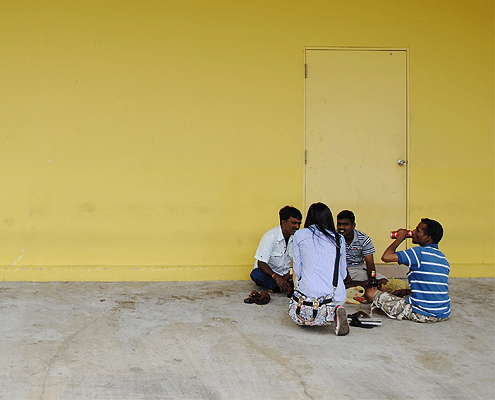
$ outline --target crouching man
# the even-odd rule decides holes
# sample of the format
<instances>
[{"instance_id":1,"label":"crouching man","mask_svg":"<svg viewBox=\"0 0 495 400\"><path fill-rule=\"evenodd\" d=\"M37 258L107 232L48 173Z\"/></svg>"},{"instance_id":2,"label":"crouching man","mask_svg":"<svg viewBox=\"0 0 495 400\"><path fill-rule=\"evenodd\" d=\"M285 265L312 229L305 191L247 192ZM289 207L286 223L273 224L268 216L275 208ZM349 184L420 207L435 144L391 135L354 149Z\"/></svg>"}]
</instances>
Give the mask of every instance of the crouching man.
<instances>
[{"instance_id":1,"label":"crouching man","mask_svg":"<svg viewBox=\"0 0 495 400\"><path fill-rule=\"evenodd\" d=\"M267 288L271 293L281 291L290 294L293 288L293 283L289 281L290 275L290 270L293 254L293 234L299 229L302 218L302 214L297 208L286 206L279 211L280 225L270 230L263 235L255 255L255 260L254 268L250 275L251 279L258 285Z\"/></svg>"},{"instance_id":2,"label":"crouching man","mask_svg":"<svg viewBox=\"0 0 495 400\"><path fill-rule=\"evenodd\" d=\"M383 262L396 262L409 267L408 278L410 289L402 289L392 293L382 292L376 289L368 289L365 294L366 299L372 303L372 309L376 307L392 318L405 319L417 322L437 322L450 318L450 299L448 293L448 281L450 266L444 254L439 250L438 245L443 235L443 227L436 221L424 218L413 231L412 242L420 246L403 251L396 252L397 247L406 239L407 229L400 229L394 242L387 248L382 256Z\"/></svg>"}]
</instances>

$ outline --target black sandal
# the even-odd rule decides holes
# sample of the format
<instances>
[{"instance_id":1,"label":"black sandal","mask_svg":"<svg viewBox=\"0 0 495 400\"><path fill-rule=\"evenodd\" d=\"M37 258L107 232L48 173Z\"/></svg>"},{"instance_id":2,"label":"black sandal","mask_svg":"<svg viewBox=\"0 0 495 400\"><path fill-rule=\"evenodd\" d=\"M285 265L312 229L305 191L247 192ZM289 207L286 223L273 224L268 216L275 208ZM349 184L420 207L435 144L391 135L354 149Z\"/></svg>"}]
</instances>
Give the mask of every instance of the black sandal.
<instances>
[{"instance_id":1,"label":"black sandal","mask_svg":"<svg viewBox=\"0 0 495 400\"><path fill-rule=\"evenodd\" d=\"M350 319L349 325L353 327L358 327L367 329L371 329L375 326L374 325L370 325L364 324L361 322L356 314L351 314L353 315L348 315L348 319Z\"/></svg>"},{"instance_id":2,"label":"black sandal","mask_svg":"<svg viewBox=\"0 0 495 400\"><path fill-rule=\"evenodd\" d=\"M350 325L352 326L359 327L367 329L371 329L375 326L377 326L381 325L381 319L375 318L371 318L368 314L361 310L359 311L358 311L353 314L348 315L348 319L350 320Z\"/></svg>"}]
</instances>

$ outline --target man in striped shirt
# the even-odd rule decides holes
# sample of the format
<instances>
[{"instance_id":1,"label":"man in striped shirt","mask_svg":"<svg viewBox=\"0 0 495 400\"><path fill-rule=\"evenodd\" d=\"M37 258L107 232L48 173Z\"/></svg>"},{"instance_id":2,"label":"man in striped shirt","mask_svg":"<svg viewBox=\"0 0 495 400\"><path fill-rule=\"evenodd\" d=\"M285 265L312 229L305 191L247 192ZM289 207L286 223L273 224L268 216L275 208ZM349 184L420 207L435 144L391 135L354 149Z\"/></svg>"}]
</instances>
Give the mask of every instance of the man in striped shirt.
<instances>
[{"instance_id":1,"label":"man in striped shirt","mask_svg":"<svg viewBox=\"0 0 495 400\"><path fill-rule=\"evenodd\" d=\"M345 287L362 286L365 288L369 287L369 282L372 272L376 270L374 260L375 249L371 239L366 233L356 229L355 216L353 212L349 210L343 210L337 216L337 230L345 238L346 244L346 256L348 274L345 283ZM384 275L377 273L376 278L380 287L389 281Z\"/></svg>"},{"instance_id":2,"label":"man in striped shirt","mask_svg":"<svg viewBox=\"0 0 495 400\"><path fill-rule=\"evenodd\" d=\"M373 302L372 307L381 309L390 317L400 319L406 319L418 322L438 322L450 317L450 299L448 293L448 280L450 267L445 255L438 249L438 244L443 235L443 227L436 221L424 218L413 231L412 242L420 246L403 251L396 252L397 247L404 241L407 235L407 229L400 229L395 240L385 251L382 257L383 262L395 262L409 266L408 278L410 289L402 289L392 293L392 294L376 290L368 289L365 296L368 300Z\"/></svg>"}]
</instances>

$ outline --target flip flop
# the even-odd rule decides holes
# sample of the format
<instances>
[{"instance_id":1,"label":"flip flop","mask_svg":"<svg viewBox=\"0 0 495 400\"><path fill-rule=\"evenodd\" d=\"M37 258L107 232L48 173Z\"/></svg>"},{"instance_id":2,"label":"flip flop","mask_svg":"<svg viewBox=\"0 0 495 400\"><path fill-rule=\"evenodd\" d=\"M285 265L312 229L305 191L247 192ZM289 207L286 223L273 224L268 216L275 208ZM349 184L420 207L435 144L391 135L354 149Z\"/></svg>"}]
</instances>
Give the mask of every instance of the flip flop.
<instances>
[{"instance_id":1,"label":"flip flop","mask_svg":"<svg viewBox=\"0 0 495 400\"><path fill-rule=\"evenodd\" d=\"M259 293L260 297L256 304L262 305L267 304L270 300L270 296L268 292L263 290Z\"/></svg>"},{"instance_id":2,"label":"flip flop","mask_svg":"<svg viewBox=\"0 0 495 400\"><path fill-rule=\"evenodd\" d=\"M381 325L382 320L379 318L373 318L362 310L360 310L355 313L357 315L361 322L368 324L375 325Z\"/></svg>"},{"instance_id":3,"label":"flip flop","mask_svg":"<svg viewBox=\"0 0 495 400\"><path fill-rule=\"evenodd\" d=\"M350 319L349 325L353 327L358 327L367 329L371 329L375 326L373 325L368 325L361 322L356 314L353 314L348 316L348 319Z\"/></svg>"},{"instance_id":4,"label":"flip flop","mask_svg":"<svg viewBox=\"0 0 495 400\"><path fill-rule=\"evenodd\" d=\"M360 325L373 326L378 326L382 324L382 322L380 318L371 318L368 314L361 310L360 310L352 314L348 315L348 319L349 319L355 324L357 324L353 326L365 327Z\"/></svg>"},{"instance_id":5,"label":"flip flop","mask_svg":"<svg viewBox=\"0 0 495 400\"><path fill-rule=\"evenodd\" d=\"M368 314L361 310L360 310L352 314L348 315L348 317L352 317L355 316L363 318L368 318L369 320L370 316Z\"/></svg>"},{"instance_id":6,"label":"flip flop","mask_svg":"<svg viewBox=\"0 0 495 400\"><path fill-rule=\"evenodd\" d=\"M250 304L254 303L258 304L258 302L260 299L260 293L255 290L252 290L248 298L244 299L244 303Z\"/></svg>"}]
</instances>

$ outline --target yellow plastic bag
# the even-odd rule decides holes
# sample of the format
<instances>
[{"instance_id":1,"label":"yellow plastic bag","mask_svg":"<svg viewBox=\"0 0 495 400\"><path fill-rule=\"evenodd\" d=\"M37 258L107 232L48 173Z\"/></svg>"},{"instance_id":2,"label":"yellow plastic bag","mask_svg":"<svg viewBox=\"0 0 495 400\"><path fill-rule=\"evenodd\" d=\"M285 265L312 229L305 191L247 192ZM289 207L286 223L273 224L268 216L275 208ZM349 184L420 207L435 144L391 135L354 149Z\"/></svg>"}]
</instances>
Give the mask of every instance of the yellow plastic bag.
<instances>
[{"instance_id":1,"label":"yellow plastic bag","mask_svg":"<svg viewBox=\"0 0 495 400\"><path fill-rule=\"evenodd\" d=\"M391 292L392 292L396 290L405 289L407 288L407 285L403 280L393 278L386 283L388 284L382 285L382 291Z\"/></svg>"}]
</instances>

